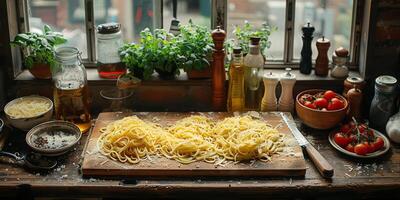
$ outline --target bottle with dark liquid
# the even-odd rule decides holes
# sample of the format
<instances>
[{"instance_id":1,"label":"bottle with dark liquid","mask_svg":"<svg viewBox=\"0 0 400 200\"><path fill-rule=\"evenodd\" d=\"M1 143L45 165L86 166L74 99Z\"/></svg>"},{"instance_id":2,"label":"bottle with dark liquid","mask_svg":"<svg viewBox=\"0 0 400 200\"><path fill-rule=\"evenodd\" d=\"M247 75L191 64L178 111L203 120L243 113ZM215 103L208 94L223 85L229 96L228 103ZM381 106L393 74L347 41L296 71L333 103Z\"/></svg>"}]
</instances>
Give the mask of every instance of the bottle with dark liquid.
<instances>
[{"instance_id":1,"label":"bottle with dark liquid","mask_svg":"<svg viewBox=\"0 0 400 200\"><path fill-rule=\"evenodd\" d=\"M123 44L121 32L120 30L121 26L119 23L108 23L104 24L97 25L97 62L98 60L97 66L98 72L100 77L105 78L111 79L115 79L119 76L126 73L126 69L125 65L121 62L118 50Z\"/></svg>"},{"instance_id":2,"label":"bottle with dark liquid","mask_svg":"<svg viewBox=\"0 0 400 200\"><path fill-rule=\"evenodd\" d=\"M56 68L53 72L54 90L54 102L56 119L69 121L78 126L82 133L86 132L90 129L91 123L89 90L87 84L86 71L80 62L78 49L73 47L61 47L56 49L56 57L58 64Z\"/></svg>"}]
</instances>

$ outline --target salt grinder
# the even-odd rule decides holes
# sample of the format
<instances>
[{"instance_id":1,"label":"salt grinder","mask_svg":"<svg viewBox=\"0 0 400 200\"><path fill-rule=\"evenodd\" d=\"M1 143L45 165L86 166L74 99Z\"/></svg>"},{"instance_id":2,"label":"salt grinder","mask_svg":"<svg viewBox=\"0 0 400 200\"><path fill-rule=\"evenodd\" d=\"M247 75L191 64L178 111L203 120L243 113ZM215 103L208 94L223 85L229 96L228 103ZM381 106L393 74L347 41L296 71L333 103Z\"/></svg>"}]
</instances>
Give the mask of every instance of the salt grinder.
<instances>
[{"instance_id":1,"label":"salt grinder","mask_svg":"<svg viewBox=\"0 0 400 200\"><path fill-rule=\"evenodd\" d=\"M263 79L265 92L264 90L264 95L261 102L261 111L277 111L277 101L275 91L277 84L279 81L279 77L271 72L269 74L265 75Z\"/></svg>"},{"instance_id":2,"label":"salt grinder","mask_svg":"<svg viewBox=\"0 0 400 200\"><path fill-rule=\"evenodd\" d=\"M300 72L304 74L310 74L312 69L312 53L311 44L313 37L313 33L315 30L315 29L308 21L307 25L303 26L302 29L303 34L302 38L303 42L303 46L301 52L300 68Z\"/></svg>"},{"instance_id":3,"label":"salt grinder","mask_svg":"<svg viewBox=\"0 0 400 200\"><path fill-rule=\"evenodd\" d=\"M331 44L330 45L330 41L323 36L323 37L317 40L316 44L318 51L318 55L316 59L315 68L315 74L319 76L327 76L329 72L329 61L327 53Z\"/></svg>"},{"instance_id":4,"label":"salt grinder","mask_svg":"<svg viewBox=\"0 0 400 200\"><path fill-rule=\"evenodd\" d=\"M349 72L349 71L346 65L345 65L348 60L349 56L348 58L349 51L346 49L342 47L340 47L336 49L332 56L332 61L334 65L334 67L331 72L331 76L335 78L345 78L348 76Z\"/></svg>"},{"instance_id":5,"label":"salt grinder","mask_svg":"<svg viewBox=\"0 0 400 200\"><path fill-rule=\"evenodd\" d=\"M295 75L291 73L291 68L286 68L285 71L287 71L280 76L280 81L282 89L281 95L279 99L278 110L284 112L292 112L293 114L294 109L293 90L293 88L296 82L296 77Z\"/></svg>"}]
</instances>

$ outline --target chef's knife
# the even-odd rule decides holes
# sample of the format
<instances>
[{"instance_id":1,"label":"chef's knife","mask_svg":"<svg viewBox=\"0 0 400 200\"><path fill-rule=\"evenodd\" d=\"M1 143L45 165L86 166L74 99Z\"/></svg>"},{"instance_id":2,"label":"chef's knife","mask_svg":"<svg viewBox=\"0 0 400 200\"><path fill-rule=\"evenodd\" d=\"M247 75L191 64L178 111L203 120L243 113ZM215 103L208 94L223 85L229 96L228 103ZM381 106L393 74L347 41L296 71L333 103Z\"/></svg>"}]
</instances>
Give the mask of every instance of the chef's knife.
<instances>
[{"instance_id":1,"label":"chef's knife","mask_svg":"<svg viewBox=\"0 0 400 200\"><path fill-rule=\"evenodd\" d=\"M305 149L308 155L311 159L323 177L328 178L332 177L334 173L334 169L324 157L311 145L297 128L296 125L293 120L289 120L289 119L284 113L280 113L283 119L299 144L303 149Z\"/></svg>"}]
</instances>

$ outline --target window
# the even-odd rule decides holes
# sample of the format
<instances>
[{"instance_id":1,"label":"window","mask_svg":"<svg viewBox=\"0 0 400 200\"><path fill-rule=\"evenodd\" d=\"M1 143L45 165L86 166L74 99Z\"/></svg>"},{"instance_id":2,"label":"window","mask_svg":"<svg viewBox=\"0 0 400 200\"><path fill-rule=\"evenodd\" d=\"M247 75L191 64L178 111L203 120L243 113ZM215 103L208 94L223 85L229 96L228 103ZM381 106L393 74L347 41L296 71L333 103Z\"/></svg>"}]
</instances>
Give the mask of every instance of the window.
<instances>
[{"instance_id":1,"label":"window","mask_svg":"<svg viewBox=\"0 0 400 200\"><path fill-rule=\"evenodd\" d=\"M265 22L269 22L269 25L277 27L277 31L272 33L269 38L272 43L271 47L265 52L267 59L272 60L283 60L284 48L285 24L285 20L281 20L285 18L285 8L286 4L285 0L272 0L268 1L256 0L228 0L227 25L228 37L232 37L232 33L233 29L236 25L242 25L246 20L250 22L253 26L259 27Z\"/></svg>"},{"instance_id":2,"label":"window","mask_svg":"<svg viewBox=\"0 0 400 200\"><path fill-rule=\"evenodd\" d=\"M85 21L85 17L84 0L61 0L57 1L45 0L28 0L29 31L41 33L43 29L44 24L48 24L55 30L64 34L64 35L68 40L68 44L74 46L78 48L83 52L82 57L85 58L87 57L87 45L86 40Z\"/></svg>"},{"instance_id":3,"label":"window","mask_svg":"<svg viewBox=\"0 0 400 200\"><path fill-rule=\"evenodd\" d=\"M331 46L327 55L332 55L335 49L341 46L347 49L350 49L350 43L352 19L352 15L353 1L347 0L327 0L323 1L319 0L296 0L295 26L294 33L296 39L294 41L294 53L293 55L295 59L299 59L302 46L301 37L301 27L307 22L313 24L316 29L314 33L314 39L312 44L313 58L317 58L316 38L320 38L323 36L329 39L331 43Z\"/></svg>"},{"instance_id":4,"label":"window","mask_svg":"<svg viewBox=\"0 0 400 200\"><path fill-rule=\"evenodd\" d=\"M178 0L177 3L177 18L181 23L186 24L190 19L197 24L205 26L211 27L211 0ZM163 27L169 30L171 22L173 18L173 11L172 0L163 0Z\"/></svg>"},{"instance_id":5,"label":"window","mask_svg":"<svg viewBox=\"0 0 400 200\"><path fill-rule=\"evenodd\" d=\"M315 44L316 39L324 36L331 41L331 47L328 55L331 59L332 52L338 47L343 46L352 52L354 45L360 39L354 37L356 28L354 23L358 20L353 19L356 14L357 0L177 0L177 19L182 23L186 23L191 20L198 24L204 25L214 29L219 24L227 29L228 37L232 37L232 31L235 25L241 25L246 20L257 27L266 22L278 29L269 36L272 43L271 47L265 52L269 66L285 67L285 65L298 63L302 46L301 27L309 21L316 29L312 46L314 60L318 54ZM26 7L28 14L20 12L20 16L29 16L28 27L31 31L40 31L44 24L48 24L58 31L62 32L69 40L70 44L78 47L82 52L88 66L96 61L95 50L95 26L102 23L111 22L118 22L122 24L122 31L125 42L137 42L140 31L147 27L153 29L162 27L168 30L173 18L173 0L19 0L20 4ZM351 55L358 55L354 51Z\"/></svg>"}]
</instances>

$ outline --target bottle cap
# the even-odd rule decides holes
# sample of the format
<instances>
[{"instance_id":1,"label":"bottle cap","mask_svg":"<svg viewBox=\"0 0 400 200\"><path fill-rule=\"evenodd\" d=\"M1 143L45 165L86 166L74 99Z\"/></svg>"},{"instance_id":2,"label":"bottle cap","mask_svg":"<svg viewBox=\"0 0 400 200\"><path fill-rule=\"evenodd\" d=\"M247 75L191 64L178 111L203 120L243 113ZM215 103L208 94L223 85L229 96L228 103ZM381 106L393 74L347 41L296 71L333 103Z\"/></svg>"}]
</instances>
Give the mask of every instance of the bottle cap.
<instances>
[{"instance_id":1,"label":"bottle cap","mask_svg":"<svg viewBox=\"0 0 400 200\"><path fill-rule=\"evenodd\" d=\"M377 77L375 81L375 88L380 91L386 93L391 93L395 91L396 87L397 80L395 77L387 75L384 75Z\"/></svg>"},{"instance_id":2,"label":"bottle cap","mask_svg":"<svg viewBox=\"0 0 400 200\"><path fill-rule=\"evenodd\" d=\"M349 83L354 84L358 84L363 82L364 80L360 77L352 76L350 76L346 79Z\"/></svg>"},{"instance_id":3,"label":"bottle cap","mask_svg":"<svg viewBox=\"0 0 400 200\"><path fill-rule=\"evenodd\" d=\"M97 32L101 34L109 34L116 33L120 31L121 25L122 24L118 23L110 22L112 23L107 23L101 24L97 26Z\"/></svg>"}]
</instances>

